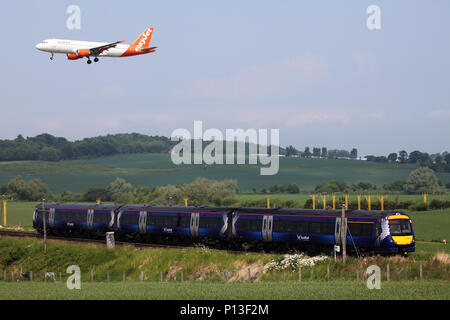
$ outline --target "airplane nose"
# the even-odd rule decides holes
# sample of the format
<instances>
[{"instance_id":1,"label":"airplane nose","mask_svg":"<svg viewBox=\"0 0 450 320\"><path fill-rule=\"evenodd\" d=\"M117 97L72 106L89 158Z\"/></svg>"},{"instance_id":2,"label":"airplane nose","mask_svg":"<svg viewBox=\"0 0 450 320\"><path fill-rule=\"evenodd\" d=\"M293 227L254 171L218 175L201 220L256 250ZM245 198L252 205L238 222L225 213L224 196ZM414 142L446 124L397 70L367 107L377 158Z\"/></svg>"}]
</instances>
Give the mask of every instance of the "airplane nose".
<instances>
[{"instance_id":1,"label":"airplane nose","mask_svg":"<svg viewBox=\"0 0 450 320\"><path fill-rule=\"evenodd\" d=\"M36 49L41 50L42 50L43 46L42 43L40 43L36 45Z\"/></svg>"}]
</instances>

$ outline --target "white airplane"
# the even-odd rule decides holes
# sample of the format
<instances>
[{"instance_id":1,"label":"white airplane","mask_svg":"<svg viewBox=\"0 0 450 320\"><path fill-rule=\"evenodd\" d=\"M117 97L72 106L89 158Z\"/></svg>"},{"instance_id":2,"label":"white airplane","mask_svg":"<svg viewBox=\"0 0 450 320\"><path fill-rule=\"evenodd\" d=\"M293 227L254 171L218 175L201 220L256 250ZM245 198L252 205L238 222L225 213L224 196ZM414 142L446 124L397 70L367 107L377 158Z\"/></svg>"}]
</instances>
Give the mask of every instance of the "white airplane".
<instances>
[{"instance_id":1,"label":"white airplane","mask_svg":"<svg viewBox=\"0 0 450 320\"><path fill-rule=\"evenodd\" d=\"M47 39L36 45L37 50L51 53L50 59L53 60L55 53L66 54L68 60L76 60L85 57L88 59L86 63L91 64L92 62L90 58L94 56L94 62L98 62L100 57L126 57L150 53L155 51L157 47L149 47L150 42L153 31L153 28L147 28L132 45L124 44L124 40L111 43L80 41L57 39Z\"/></svg>"}]
</instances>

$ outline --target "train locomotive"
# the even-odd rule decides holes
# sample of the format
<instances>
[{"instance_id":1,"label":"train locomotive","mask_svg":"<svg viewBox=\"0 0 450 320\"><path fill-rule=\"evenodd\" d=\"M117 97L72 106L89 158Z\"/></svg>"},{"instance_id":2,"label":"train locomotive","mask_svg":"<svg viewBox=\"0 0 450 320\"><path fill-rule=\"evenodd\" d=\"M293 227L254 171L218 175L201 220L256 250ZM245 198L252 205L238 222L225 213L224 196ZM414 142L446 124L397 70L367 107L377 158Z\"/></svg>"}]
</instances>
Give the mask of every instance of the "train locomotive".
<instances>
[{"instance_id":1,"label":"train locomotive","mask_svg":"<svg viewBox=\"0 0 450 320\"><path fill-rule=\"evenodd\" d=\"M275 251L284 251L294 249L305 250L315 253L332 251L335 245L341 245L341 210L327 210L267 208L193 207L96 204L48 203L34 207L33 226L38 232L43 233L43 218L45 213L47 233L57 236L72 237L88 237L97 238L104 237L106 232L114 232L118 240L154 243L185 244L201 243L218 248ZM399 211L385 211L347 210L346 215L347 231L347 247L349 252L391 254L407 254L415 251L415 238L410 217Z\"/></svg>"}]
</instances>

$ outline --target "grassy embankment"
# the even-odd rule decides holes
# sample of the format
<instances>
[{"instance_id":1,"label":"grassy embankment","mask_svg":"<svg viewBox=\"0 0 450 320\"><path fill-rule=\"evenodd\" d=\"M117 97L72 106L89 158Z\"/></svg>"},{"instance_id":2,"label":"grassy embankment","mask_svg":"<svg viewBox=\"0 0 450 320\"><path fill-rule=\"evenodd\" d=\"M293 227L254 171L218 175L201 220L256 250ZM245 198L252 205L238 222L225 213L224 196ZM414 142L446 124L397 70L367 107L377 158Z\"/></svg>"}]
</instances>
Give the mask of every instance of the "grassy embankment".
<instances>
[{"instance_id":1,"label":"grassy embankment","mask_svg":"<svg viewBox=\"0 0 450 320\"><path fill-rule=\"evenodd\" d=\"M264 265L282 256L261 253L233 254L216 250L198 248L176 249L136 249L132 247L122 247L111 250L99 245L78 244L49 241L48 252L44 254L42 241L31 239L0 238L0 299L203 299L450 299L450 262L448 254L437 253L446 247L442 244L419 244L417 253L407 258L397 257L371 257L360 259L350 257L346 263L334 262L331 258L312 267L302 267L302 280L299 284L297 269L276 270L275 275L271 269L264 273ZM66 267L73 264L80 266L82 273L82 291L68 291L64 283L68 276L65 272ZM363 274L367 267L374 264L381 268L382 290L368 290L365 285ZM55 271L58 280L61 271L63 283L43 283L42 279L45 271ZM16 279L20 271L33 271L34 280L30 282L10 282ZM387 281L387 263L390 267L390 281ZM419 280L421 263L423 268L423 280ZM90 270L94 271L94 281L90 281ZM327 267L330 271L330 277L327 281ZM247 283L249 268L251 283ZM361 280L356 281L357 269ZM7 282L2 281L6 270ZM144 281L139 280L142 271ZM185 280L181 282L181 272ZM124 283L123 278L124 271L126 279ZM164 281L160 282L161 273Z\"/></svg>"}]
</instances>

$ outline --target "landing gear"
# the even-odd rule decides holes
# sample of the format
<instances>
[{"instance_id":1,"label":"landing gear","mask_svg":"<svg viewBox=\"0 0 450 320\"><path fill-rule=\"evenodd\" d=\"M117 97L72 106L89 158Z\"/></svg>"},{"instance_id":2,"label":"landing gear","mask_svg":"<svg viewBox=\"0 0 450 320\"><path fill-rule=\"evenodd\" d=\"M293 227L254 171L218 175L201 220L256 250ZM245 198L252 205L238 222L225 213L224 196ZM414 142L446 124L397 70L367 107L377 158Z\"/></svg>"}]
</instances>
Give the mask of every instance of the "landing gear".
<instances>
[{"instance_id":1,"label":"landing gear","mask_svg":"<svg viewBox=\"0 0 450 320\"><path fill-rule=\"evenodd\" d=\"M51 60L55 59L54 58L54 53L51 53L50 61Z\"/></svg>"},{"instance_id":2,"label":"landing gear","mask_svg":"<svg viewBox=\"0 0 450 320\"><path fill-rule=\"evenodd\" d=\"M98 62L99 60L96 56L94 59L94 62Z\"/></svg>"}]
</instances>

